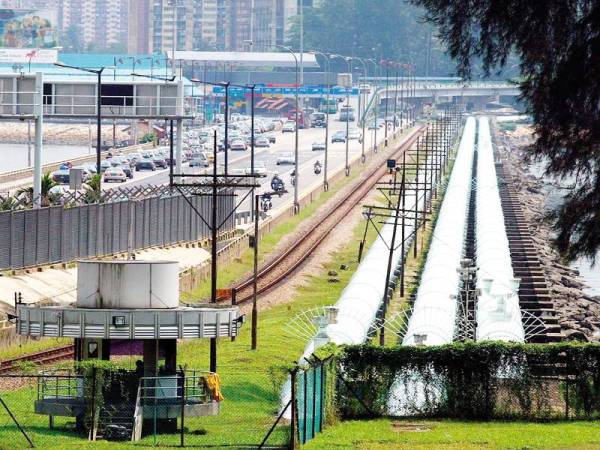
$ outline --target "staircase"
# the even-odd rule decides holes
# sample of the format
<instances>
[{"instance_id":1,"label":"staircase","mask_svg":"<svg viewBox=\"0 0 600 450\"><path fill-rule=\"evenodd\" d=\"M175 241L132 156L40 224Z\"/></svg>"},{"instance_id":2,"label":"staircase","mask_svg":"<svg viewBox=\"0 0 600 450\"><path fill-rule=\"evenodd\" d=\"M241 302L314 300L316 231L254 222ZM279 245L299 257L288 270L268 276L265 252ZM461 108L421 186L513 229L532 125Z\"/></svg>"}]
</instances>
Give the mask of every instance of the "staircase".
<instances>
[{"instance_id":1,"label":"staircase","mask_svg":"<svg viewBox=\"0 0 600 450\"><path fill-rule=\"evenodd\" d=\"M127 403L116 404L109 403L102 406L99 413L98 424L97 437L103 438L107 440L131 440L134 426L134 422L135 404Z\"/></svg>"}]
</instances>

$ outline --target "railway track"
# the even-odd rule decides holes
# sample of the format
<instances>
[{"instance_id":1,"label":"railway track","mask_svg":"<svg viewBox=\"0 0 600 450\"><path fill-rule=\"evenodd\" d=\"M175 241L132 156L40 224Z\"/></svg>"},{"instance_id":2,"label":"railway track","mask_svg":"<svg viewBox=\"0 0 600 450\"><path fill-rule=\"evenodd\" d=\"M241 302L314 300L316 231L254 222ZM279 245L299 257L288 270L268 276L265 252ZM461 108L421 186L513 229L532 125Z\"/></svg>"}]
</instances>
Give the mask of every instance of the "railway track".
<instances>
[{"instance_id":1,"label":"railway track","mask_svg":"<svg viewBox=\"0 0 600 450\"><path fill-rule=\"evenodd\" d=\"M365 180L361 178L353 183L352 188L348 190L348 194L338 203L321 215L322 220L318 226L310 229L302 235L284 252L278 255L259 268L257 286L257 295L264 294L275 287L293 273L313 252L323 241L333 229L373 188L376 182L384 176L387 170L384 166L377 166L370 169ZM253 277L249 277L233 287L235 291L236 304L245 304L253 299ZM401 154L412 146L426 128L422 127L415 131L397 150L391 157Z\"/></svg>"},{"instance_id":2,"label":"railway track","mask_svg":"<svg viewBox=\"0 0 600 450\"><path fill-rule=\"evenodd\" d=\"M68 346L59 347L14 358L0 361L0 374L5 374L10 372L18 367L20 363L30 362L39 365L43 365L50 364L64 360L73 358L74 354L74 345L66 345Z\"/></svg>"}]
</instances>

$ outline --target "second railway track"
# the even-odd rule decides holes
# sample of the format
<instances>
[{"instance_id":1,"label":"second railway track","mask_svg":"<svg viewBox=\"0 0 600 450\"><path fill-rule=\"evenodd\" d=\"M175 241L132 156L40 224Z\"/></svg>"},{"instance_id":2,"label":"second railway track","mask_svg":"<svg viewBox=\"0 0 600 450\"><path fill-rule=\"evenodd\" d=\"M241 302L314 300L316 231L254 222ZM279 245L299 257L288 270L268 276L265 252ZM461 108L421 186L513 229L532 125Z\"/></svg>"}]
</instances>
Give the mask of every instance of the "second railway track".
<instances>
[{"instance_id":1,"label":"second railway track","mask_svg":"<svg viewBox=\"0 0 600 450\"><path fill-rule=\"evenodd\" d=\"M338 204L331 207L323 216L323 220L315 227L311 228L292 243L288 249L270 260L266 264L259 268L257 284L257 295L263 294L275 287L293 273L313 252L323 241L335 227L372 189L376 182L380 180L386 173L386 166L376 166L368 169L367 176L356 180L346 195ZM253 278L249 277L240 283L234 286L235 292L236 304L245 304L253 299ZM424 131L424 126L413 132L409 137L390 157L394 157L410 148Z\"/></svg>"}]
</instances>

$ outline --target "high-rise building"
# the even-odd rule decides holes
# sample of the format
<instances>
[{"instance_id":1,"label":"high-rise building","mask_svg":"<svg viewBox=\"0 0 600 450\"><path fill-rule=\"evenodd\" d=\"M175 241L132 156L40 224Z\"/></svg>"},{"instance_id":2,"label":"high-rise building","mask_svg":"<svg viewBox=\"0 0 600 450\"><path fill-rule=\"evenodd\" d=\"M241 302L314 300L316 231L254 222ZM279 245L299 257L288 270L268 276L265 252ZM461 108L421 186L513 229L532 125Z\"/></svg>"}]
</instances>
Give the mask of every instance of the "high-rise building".
<instances>
[{"instance_id":1,"label":"high-rise building","mask_svg":"<svg viewBox=\"0 0 600 450\"><path fill-rule=\"evenodd\" d=\"M71 28L75 29L82 43L86 47L93 46L99 48L105 48L117 45L123 45L127 42L128 28L128 0L61 0L59 6L61 19L60 24L63 35Z\"/></svg>"},{"instance_id":2,"label":"high-rise building","mask_svg":"<svg viewBox=\"0 0 600 450\"><path fill-rule=\"evenodd\" d=\"M149 37L151 32L151 0L129 0L128 11L128 26L127 49L128 53L133 54L146 54L151 52Z\"/></svg>"},{"instance_id":3,"label":"high-rise building","mask_svg":"<svg viewBox=\"0 0 600 450\"><path fill-rule=\"evenodd\" d=\"M152 5L151 17L150 50L155 53L163 53L172 51L173 49L180 50L190 50L193 48L194 34L194 27L196 7L194 0L153 0Z\"/></svg>"},{"instance_id":4,"label":"high-rise building","mask_svg":"<svg viewBox=\"0 0 600 450\"><path fill-rule=\"evenodd\" d=\"M253 12L251 20L252 24L252 33L253 51L267 51L272 50L274 46L284 44L291 25L290 19L298 14L298 7L297 0L253 0Z\"/></svg>"}]
</instances>

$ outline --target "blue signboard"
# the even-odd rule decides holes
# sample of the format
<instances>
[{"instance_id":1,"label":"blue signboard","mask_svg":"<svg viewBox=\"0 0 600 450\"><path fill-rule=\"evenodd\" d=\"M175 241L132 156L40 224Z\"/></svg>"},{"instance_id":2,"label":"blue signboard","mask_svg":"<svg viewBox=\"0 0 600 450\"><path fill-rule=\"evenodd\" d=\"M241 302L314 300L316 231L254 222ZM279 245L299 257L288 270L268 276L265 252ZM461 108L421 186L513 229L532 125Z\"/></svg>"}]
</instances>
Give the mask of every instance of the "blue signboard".
<instances>
[{"instance_id":1,"label":"blue signboard","mask_svg":"<svg viewBox=\"0 0 600 450\"><path fill-rule=\"evenodd\" d=\"M348 94L355 96L359 94L359 88L353 88L349 89L337 86L329 89L321 86L303 86L298 89L299 95L326 95L328 90L330 95L337 96L345 96ZM257 85L255 89L255 94L260 95L295 95L296 91L296 87L267 87ZM252 90L249 88L233 87L229 87L229 95L233 97L242 96L251 94ZM221 96L225 94L225 88L221 86L213 86L213 94Z\"/></svg>"}]
</instances>

